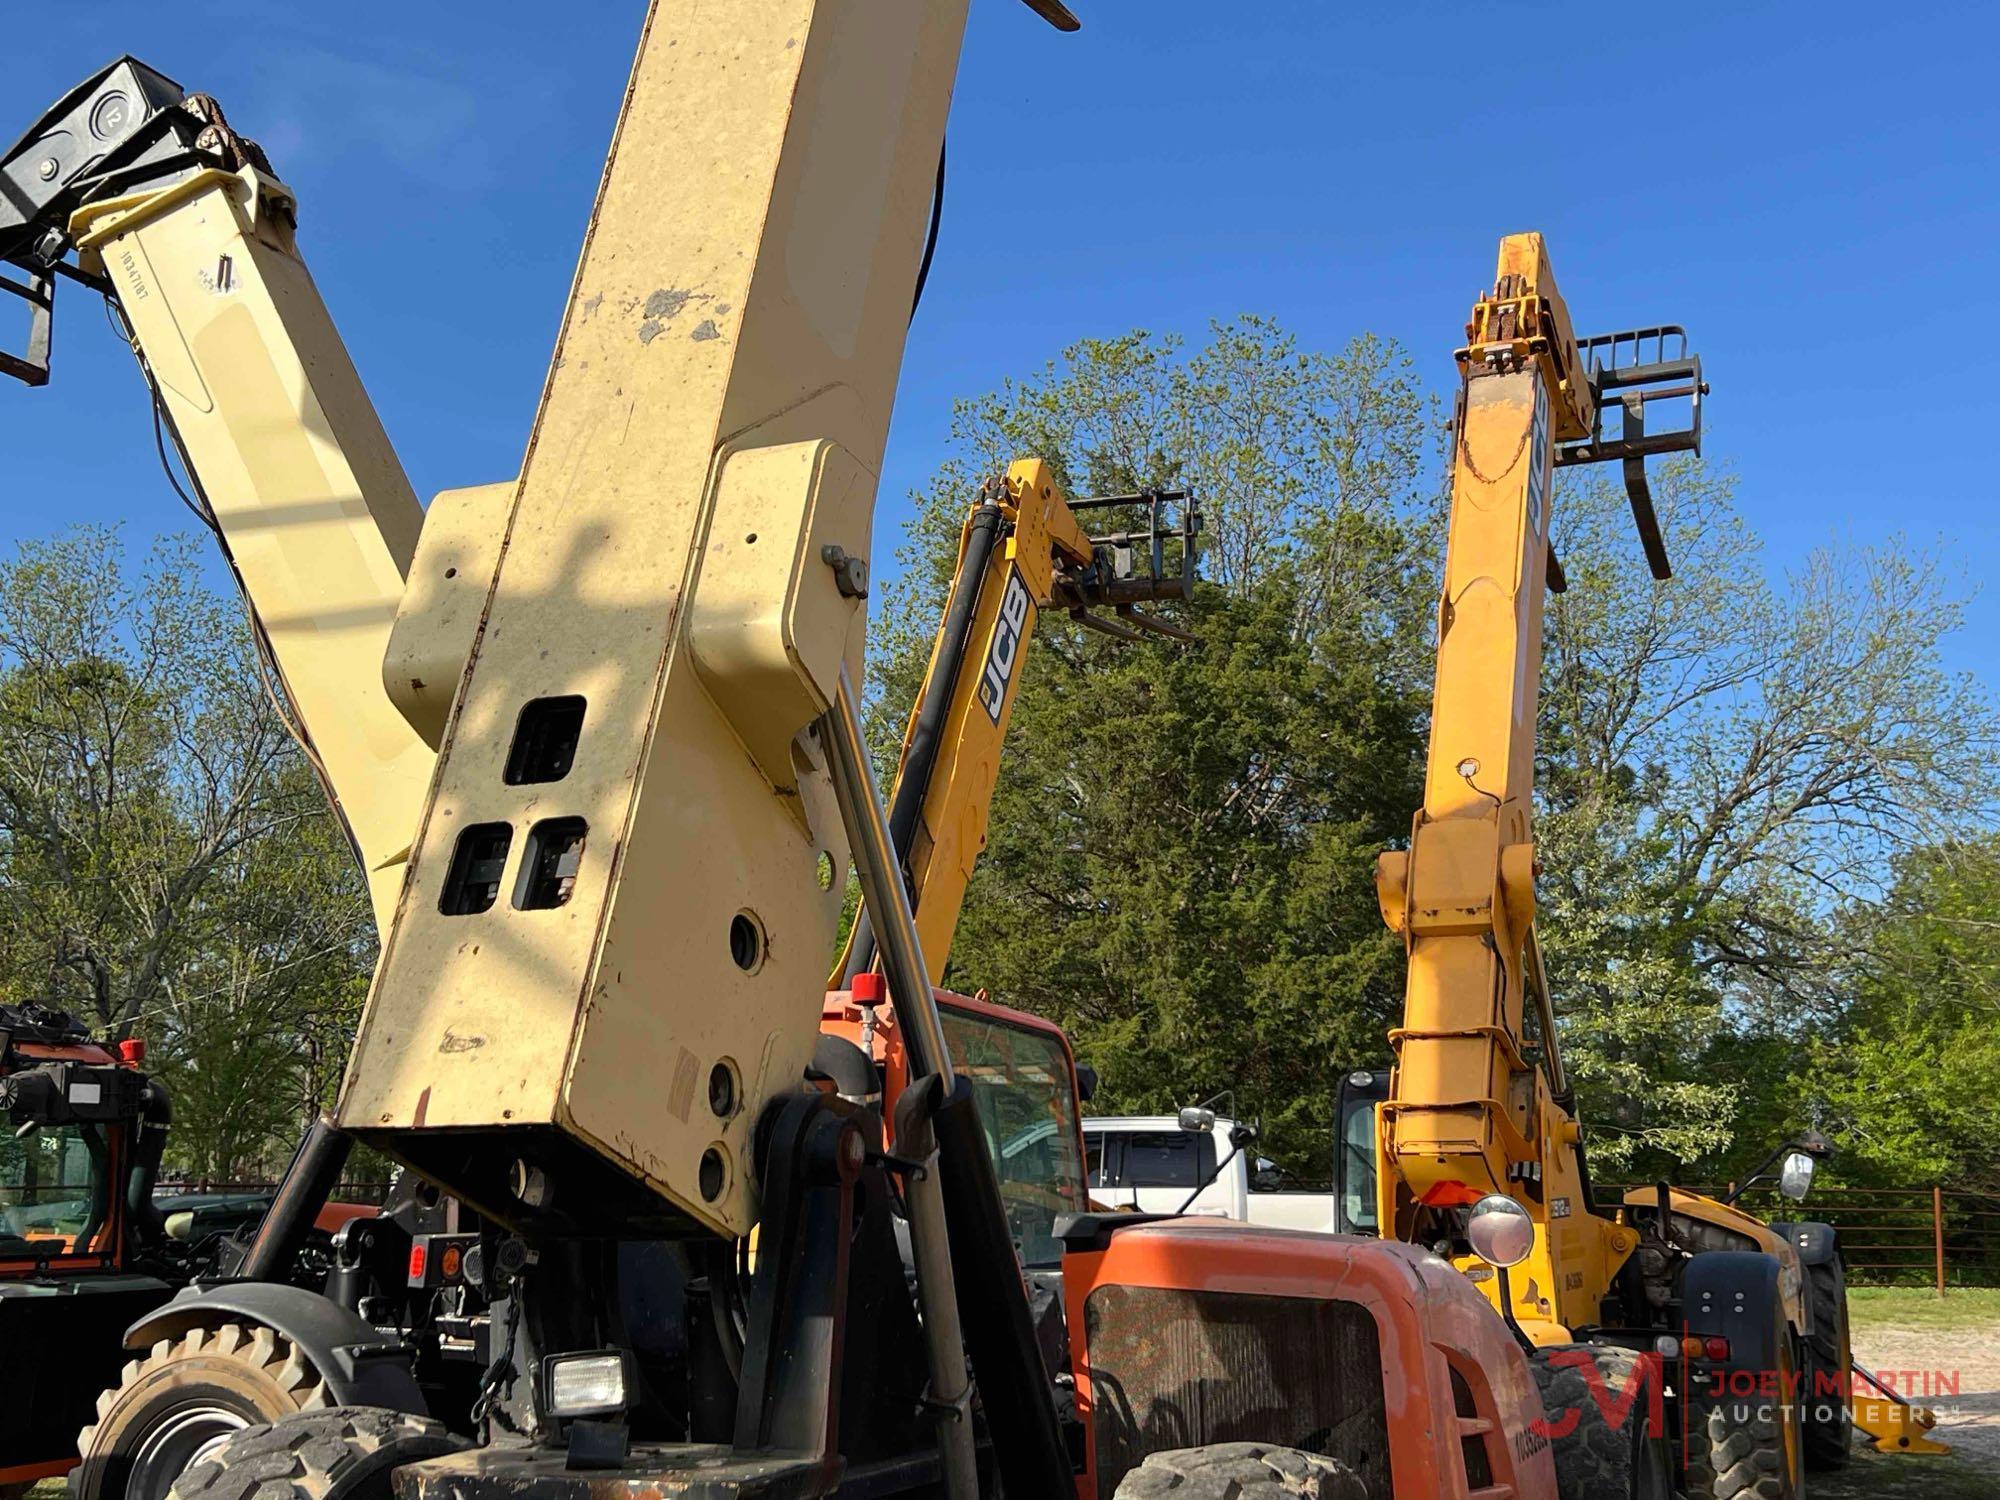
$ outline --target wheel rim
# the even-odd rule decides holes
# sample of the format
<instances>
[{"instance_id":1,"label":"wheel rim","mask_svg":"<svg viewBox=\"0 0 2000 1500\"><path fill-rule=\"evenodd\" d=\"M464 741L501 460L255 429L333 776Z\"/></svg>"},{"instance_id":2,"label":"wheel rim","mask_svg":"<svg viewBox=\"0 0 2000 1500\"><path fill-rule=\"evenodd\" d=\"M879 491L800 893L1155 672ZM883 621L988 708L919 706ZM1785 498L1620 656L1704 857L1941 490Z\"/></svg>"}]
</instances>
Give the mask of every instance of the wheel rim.
<instances>
[{"instance_id":1,"label":"wheel rim","mask_svg":"<svg viewBox=\"0 0 2000 1500\"><path fill-rule=\"evenodd\" d=\"M230 1436L250 1425L250 1417L221 1406L196 1406L175 1411L148 1433L135 1454L126 1494L127 1500L164 1500L174 1482L188 1468L201 1461Z\"/></svg>"}]
</instances>

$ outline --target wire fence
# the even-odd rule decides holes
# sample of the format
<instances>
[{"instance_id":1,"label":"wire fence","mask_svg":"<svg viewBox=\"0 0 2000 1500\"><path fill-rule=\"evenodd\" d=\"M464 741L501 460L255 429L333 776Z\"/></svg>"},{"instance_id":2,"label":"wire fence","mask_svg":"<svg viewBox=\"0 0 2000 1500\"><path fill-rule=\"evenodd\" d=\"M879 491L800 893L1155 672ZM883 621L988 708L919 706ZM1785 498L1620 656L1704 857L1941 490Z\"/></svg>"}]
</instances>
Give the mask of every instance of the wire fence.
<instances>
[{"instance_id":1,"label":"wire fence","mask_svg":"<svg viewBox=\"0 0 2000 1500\"><path fill-rule=\"evenodd\" d=\"M1852 1284L1931 1285L1941 1294L1951 1287L2000 1287L2000 1196L1930 1186L1899 1188L1816 1187L1802 1205L1761 1189L1746 1192L1738 1204L1760 1218L1810 1220L1832 1224L1837 1229ZM1687 1190L1723 1198L1729 1186L1697 1186ZM1608 1209L1622 1199L1627 1188L1604 1189Z\"/></svg>"},{"instance_id":2,"label":"wire fence","mask_svg":"<svg viewBox=\"0 0 2000 1500\"><path fill-rule=\"evenodd\" d=\"M253 1180L191 1179L158 1182L153 1190L156 1199L196 1196L271 1196L277 1187L276 1180L266 1178ZM387 1181L355 1181L340 1181L330 1195L330 1201L379 1207L386 1198L390 1185Z\"/></svg>"},{"instance_id":3,"label":"wire fence","mask_svg":"<svg viewBox=\"0 0 2000 1500\"><path fill-rule=\"evenodd\" d=\"M1768 1219L1808 1219L1832 1224L1838 1232L1852 1284L1930 1285L1941 1293L1951 1287L2000 1287L2000 1196L1934 1186L1899 1188L1818 1187L1803 1204L1793 1204L1762 1188L1745 1193L1738 1204L1758 1217ZM204 1179L159 1184L155 1196L268 1195L276 1188L272 1181L225 1181ZM334 1202L381 1205L390 1186L386 1181L342 1181L331 1194ZM1629 1188L1611 1185L1599 1189L1600 1211L1613 1213ZM1706 1185L1687 1189L1718 1198L1727 1196L1730 1185Z\"/></svg>"}]
</instances>

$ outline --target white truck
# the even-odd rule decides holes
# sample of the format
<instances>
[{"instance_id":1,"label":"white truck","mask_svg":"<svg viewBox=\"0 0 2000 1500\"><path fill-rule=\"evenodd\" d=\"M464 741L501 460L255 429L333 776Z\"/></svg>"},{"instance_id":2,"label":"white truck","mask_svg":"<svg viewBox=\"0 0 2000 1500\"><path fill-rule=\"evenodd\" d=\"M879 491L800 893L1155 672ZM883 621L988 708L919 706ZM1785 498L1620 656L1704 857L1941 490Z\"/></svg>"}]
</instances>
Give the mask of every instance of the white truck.
<instances>
[{"instance_id":1,"label":"white truck","mask_svg":"<svg viewBox=\"0 0 2000 1500\"><path fill-rule=\"evenodd\" d=\"M1211 1216L1276 1227L1368 1235L1376 1233L1373 1156L1376 1107L1387 1094L1388 1071L1357 1070L1342 1077L1338 1091L1331 1191L1297 1188L1274 1162L1256 1153L1256 1129L1202 1106L1186 1107L1175 1116L1095 1116L1082 1119L1091 1201L1108 1209Z\"/></svg>"},{"instance_id":2,"label":"white truck","mask_svg":"<svg viewBox=\"0 0 2000 1500\"><path fill-rule=\"evenodd\" d=\"M1277 1165L1255 1154L1254 1133L1239 1149L1232 1145L1239 1122L1191 1108L1176 1116L1087 1116L1082 1122L1090 1197L1106 1209L1221 1217L1268 1226L1330 1232L1334 1230L1334 1197L1330 1192L1289 1190Z\"/></svg>"}]
</instances>

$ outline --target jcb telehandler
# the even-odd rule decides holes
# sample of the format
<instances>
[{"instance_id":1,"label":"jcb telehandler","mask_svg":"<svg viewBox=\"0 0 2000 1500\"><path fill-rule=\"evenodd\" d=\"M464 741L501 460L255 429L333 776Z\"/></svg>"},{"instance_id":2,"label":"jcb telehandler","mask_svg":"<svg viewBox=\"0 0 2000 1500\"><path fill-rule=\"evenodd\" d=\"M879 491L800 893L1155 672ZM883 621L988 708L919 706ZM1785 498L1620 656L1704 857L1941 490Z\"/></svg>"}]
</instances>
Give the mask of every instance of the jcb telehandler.
<instances>
[{"instance_id":1,"label":"jcb telehandler","mask_svg":"<svg viewBox=\"0 0 2000 1500\"><path fill-rule=\"evenodd\" d=\"M1538 234L1503 239L1493 289L1478 299L1467 327L1453 431L1453 486L1425 796L1406 849L1382 854L1376 879L1382 914L1408 950L1407 991L1391 1074L1354 1073L1343 1087L1335 1188L1350 1206L1374 1187L1373 1226L1386 1238L1427 1247L1475 1279L1528 1349L1553 1417L1591 1390L1608 1397L1585 1412L1603 1439L1556 1445L1557 1472L1565 1497L1683 1489L1698 1500L1802 1495L1805 1469L1845 1463L1853 1418L1875 1435L1920 1435L1925 1415L1881 1400L1854 1401L1842 1262L1835 1232L1823 1223L1763 1223L1734 1206L1663 1184L1635 1190L1608 1216L1596 1204L1534 920L1538 854L1530 831L1544 595L1567 587L1549 531L1558 468L1618 461L1652 576L1669 577L1667 551L1644 470L1648 455L1699 450L1705 382L1678 326L1577 339ZM1801 1197L1827 1142L1810 1133L1774 1154L1787 1196Z\"/></svg>"},{"instance_id":2,"label":"jcb telehandler","mask_svg":"<svg viewBox=\"0 0 2000 1500\"><path fill-rule=\"evenodd\" d=\"M196 456L205 419L240 473L206 497L301 721L350 729L310 738L372 876L386 943L339 1106L339 1123L480 1212L475 1246L491 1313L472 1447L438 1423L378 1405L299 1413L228 1439L180 1478L180 1496L351 1495L394 1481L405 1500L532 1496L1260 1493L1554 1496L1551 1434L1522 1352L1493 1308L1459 1272L1418 1246L1135 1216L1050 1218L1060 1266L1031 1300L992 1145L1030 1147L1075 1104L1065 1051L1027 1041L979 1054L938 1000L861 744L854 701L873 496L964 17L964 0L772 0L724 8L660 2L650 14L520 481L413 523L400 475L295 254L290 194L204 102L77 99L72 123L8 157L24 197L69 194L64 230L11 246L41 333L17 372L44 372L53 280L80 276L132 308L179 303L185 337L138 341L180 445ZM842 867L858 870L881 959L852 998L890 1001L895 1048L879 1102L815 1064ZM170 195L201 199L231 242L220 256L146 234ZM393 617L380 692L352 630ZM376 767L385 807L417 785L412 821L352 801ZM363 1362L390 1371L397 1351L371 1340ZM308 352L286 368L263 356L281 343Z\"/></svg>"}]
</instances>

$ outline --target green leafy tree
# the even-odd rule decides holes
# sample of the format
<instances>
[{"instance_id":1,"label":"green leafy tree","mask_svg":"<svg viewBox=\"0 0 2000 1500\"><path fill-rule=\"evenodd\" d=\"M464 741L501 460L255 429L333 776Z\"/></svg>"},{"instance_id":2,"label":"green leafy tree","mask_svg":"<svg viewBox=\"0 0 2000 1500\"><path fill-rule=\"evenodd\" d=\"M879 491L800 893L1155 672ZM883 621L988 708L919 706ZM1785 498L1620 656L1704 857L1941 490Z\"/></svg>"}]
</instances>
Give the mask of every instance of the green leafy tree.
<instances>
[{"instance_id":1,"label":"green leafy tree","mask_svg":"<svg viewBox=\"0 0 2000 1500\"><path fill-rule=\"evenodd\" d=\"M923 494L871 645L873 739L888 768L925 667L953 565L960 520L981 479L1022 455L1049 459L1072 497L1155 486L1191 489L1205 515L1201 596L1181 613L1198 647L1111 644L1056 617L1039 626L1009 731L987 847L968 894L948 979L1059 1019L1104 1077L1099 1110L1159 1109L1231 1089L1242 1113L1263 1115L1272 1146L1309 1169L1321 1168L1337 1071L1381 1056L1400 993L1400 952L1373 902L1374 853L1406 833L1419 794L1427 632L1436 563L1435 411L1397 349L1363 338L1336 356L1306 353L1270 322L1246 319L1216 327L1201 346L1144 334L1078 344L1041 375L958 407L955 451Z\"/></svg>"},{"instance_id":2,"label":"green leafy tree","mask_svg":"<svg viewBox=\"0 0 2000 1500\"><path fill-rule=\"evenodd\" d=\"M327 1091L372 960L373 934L358 874L301 754L288 737L252 647L242 608L200 583L200 553L191 541L162 542L131 579L115 532L87 527L23 546L0 569L0 988L10 999L56 1003L87 1019L100 1034L147 1037L178 1106L170 1159L208 1175L229 1175L283 1158L301 1119Z\"/></svg>"},{"instance_id":3,"label":"green leafy tree","mask_svg":"<svg viewBox=\"0 0 2000 1500\"><path fill-rule=\"evenodd\" d=\"M1806 1050L1806 1067L1794 1067L1793 1089L1818 1101L1847 1148L1838 1164L1842 1175L1892 1183L1926 1181L2000 1194L2000 965L2000 841L1991 836L1909 851L1898 859L1894 885L1878 908L1857 915L1852 931L1858 941L1854 1003Z\"/></svg>"},{"instance_id":4,"label":"green leafy tree","mask_svg":"<svg viewBox=\"0 0 2000 1500\"><path fill-rule=\"evenodd\" d=\"M1734 478L1693 460L1657 465L1653 485L1676 574L1662 585L1647 576L1622 493L1606 482L1572 485L1559 499L1555 534L1571 587L1549 607L1541 736L1541 913L1568 1047L1600 1164L1609 1171L1720 1170L1767 1149L1762 1135L1739 1137L1739 1123L1800 1125L1809 1101L1785 1098L1792 1070L1770 1064L1771 1040L1795 1046L1840 1017L1853 999L1851 922L1878 902L1896 855L1981 821L1992 804L1992 706L1972 682L1942 667L1942 642L1959 623L1959 608L1936 562L1902 547L1815 552L1789 577L1774 583L1734 505Z\"/></svg>"}]
</instances>

